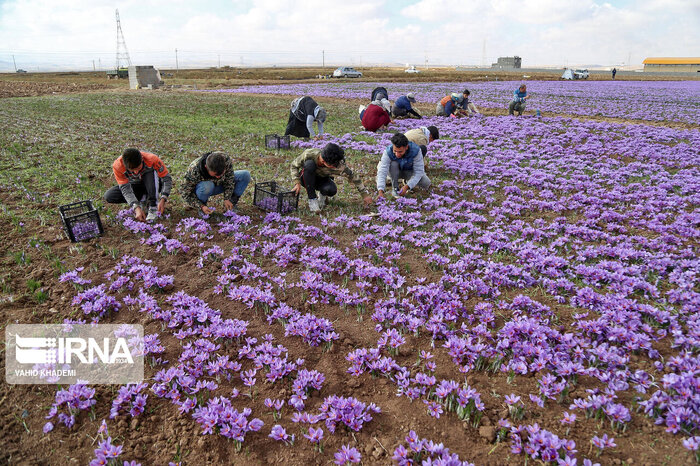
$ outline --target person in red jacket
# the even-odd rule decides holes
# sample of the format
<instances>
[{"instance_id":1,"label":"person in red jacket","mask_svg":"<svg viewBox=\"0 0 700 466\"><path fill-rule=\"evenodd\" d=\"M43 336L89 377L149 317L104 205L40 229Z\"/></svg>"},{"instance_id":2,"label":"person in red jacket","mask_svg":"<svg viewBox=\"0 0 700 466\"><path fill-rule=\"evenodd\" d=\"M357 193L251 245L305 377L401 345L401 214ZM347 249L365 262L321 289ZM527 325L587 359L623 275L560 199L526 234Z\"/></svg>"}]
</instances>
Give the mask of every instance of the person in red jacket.
<instances>
[{"instance_id":1,"label":"person in red jacket","mask_svg":"<svg viewBox=\"0 0 700 466\"><path fill-rule=\"evenodd\" d=\"M368 131L376 132L377 130L385 128L388 124L392 122L389 112L383 106L372 103L367 107L360 111L360 117L363 127Z\"/></svg>"}]
</instances>

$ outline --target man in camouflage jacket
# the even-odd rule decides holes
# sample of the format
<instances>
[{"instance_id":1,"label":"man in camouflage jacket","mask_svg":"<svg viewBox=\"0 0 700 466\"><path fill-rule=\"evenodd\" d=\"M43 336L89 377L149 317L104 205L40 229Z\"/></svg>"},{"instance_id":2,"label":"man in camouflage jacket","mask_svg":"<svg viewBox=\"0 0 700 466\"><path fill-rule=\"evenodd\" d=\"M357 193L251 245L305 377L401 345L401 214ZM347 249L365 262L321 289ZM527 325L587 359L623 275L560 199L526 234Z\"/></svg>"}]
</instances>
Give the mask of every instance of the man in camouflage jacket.
<instances>
[{"instance_id":1,"label":"man in camouflage jacket","mask_svg":"<svg viewBox=\"0 0 700 466\"><path fill-rule=\"evenodd\" d=\"M334 196L337 192L337 187L333 180L333 176L344 176L353 184L362 196L366 207L372 202L372 198L360 179L354 175L351 169L346 165L344 157L344 150L336 144L330 142L322 149L308 149L292 161L290 173L296 184L293 190L299 193L303 185L306 189L309 201L309 207L312 212L318 212L325 206L326 198Z\"/></svg>"},{"instance_id":2,"label":"man in camouflage jacket","mask_svg":"<svg viewBox=\"0 0 700 466\"><path fill-rule=\"evenodd\" d=\"M223 194L225 210L233 210L251 180L250 172L246 170L234 170L230 156L222 152L217 151L204 154L192 162L189 166L182 187L182 197L188 205L197 209L208 215L214 210L206 205L210 197L219 194Z\"/></svg>"}]
</instances>

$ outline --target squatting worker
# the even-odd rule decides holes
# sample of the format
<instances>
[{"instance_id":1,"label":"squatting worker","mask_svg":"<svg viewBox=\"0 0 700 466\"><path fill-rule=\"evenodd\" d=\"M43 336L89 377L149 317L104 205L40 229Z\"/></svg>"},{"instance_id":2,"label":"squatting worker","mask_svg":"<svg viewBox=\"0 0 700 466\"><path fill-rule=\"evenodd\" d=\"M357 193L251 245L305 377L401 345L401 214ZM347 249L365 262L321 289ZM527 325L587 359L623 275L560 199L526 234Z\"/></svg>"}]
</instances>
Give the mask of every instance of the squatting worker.
<instances>
[{"instance_id":1,"label":"squatting worker","mask_svg":"<svg viewBox=\"0 0 700 466\"><path fill-rule=\"evenodd\" d=\"M407 95L401 96L395 101L393 108L393 117L404 117L409 115L409 114L417 118L422 118L420 114L414 109L411 104L417 102L413 93L408 93Z\"/></svg>"},{"instance_id":2,"label":"squatting worker","mask_svg":"<svg viewBox=\"0 0 700 466\"><path fill-rule=\"evenodd\" d=\"M315 100L308 96L303 96L292 101L290 111L288 123L286 128L285 135L291 135L302 138L320 138L324 132L323 125L326 119L326 110L318 104ZM318 136L314 133L313 124L316 121L318 128Z\"/></svg>"},{"instance_id":3,"label":"squatting worker","mask_svg":"<svg viewBox=\"0 0 700 466\"><path fill-rule=\"evenodd\" d=\"M387 146L381 158L376 178L376 184L379 198L383 198L387 173L391 179L393 197L404 196L408 191L413 189L417 186L427 190L432 183L425 173L423 158L420 148L414 143L409 141L404 134L396 133L391 139L391 145ZM400 190L398 184L399 178L406 179L406 183Z\"/></svg>"},{"instance_id":4,"label":"squatting worker","mask_svg":"<svg viewBox=\"0 0 700 466\"><path fill-rule=\"evenodd\" d=\"M439 131L437 127L433 126L426 127L422 126L421 127L410 130L404 133L407 139L419 146L424 157L426 156L428 144L433 141L439 139Z\"/></svg>"},{"instance_id":5,"label":"squatting worker","mask_svg":"<svg viewBox=\"0 0 700 466\"><path fill-rule=\"evenodd\" d=\"M158 214L163 214L166 202L172 188L172 179L166 167L159 157L151 153L140 151L134 148L126 148L121 156L115 160L112 166L113 172L118 185L108 189L104 195L104 200L108 203L125 203L134 208L135 219L139 221L152 221L156 219ZM147 206L148 214L144 212L144 206Z\"/></svg>"},{"instance_id":6,"label":"squatting worker","mask_svg":"<svg viewBox=\"0 0 700 466\"><path fill-rule=\"evenodd\" d=\"M363 128L368 131L375 132L388 126L392 122L391 117L391 103L386 99L372 101L367 107L361 105L358 110L359 111L359 115Z\"/></svg>"},{"instance_id":7,"label":"squatting worker","mask_svg":"<svg viewBox=\"0 0 700 466\"><path fill-rule=\"evenodd\" d=\"M325 205L327 197L333 197L337 192L337 187L333 180L333 176L344 176L355 185L363 200L366 208L372 203L372 198L360 179L354 175L351 169L345 164L344 151L338 144L329 143L322 149L307 149L292 161L290 171L291 176L297 182L292 190L298 194L303 186L306 190L308 197L309 208L311 212L319 212Z\"/></svg>"},{"instance_id":8,"label":"squatting worker","mask_svg":"<svg viewBox=\"0 0 700 466\"><path fill-rule=\"evenodd\" d=\"M435 114L438 116L445 116L455 118L459 116L466 116L474 113L479 114L479 111L477 110L475 105L469 102L469 96L471 93L468 88L460 92L455 92L442 98L435 107Z\"/></svg>"},{"instance_id":9,"label":"squatting worker","mask_svg":"<svg viewBox=\"0 0 700 466\"><path fill-rule=\"evenodd\" d=\"M421 126L421 127L410 130L404 133L404 134L409 141L417 145L420 149L424 159L424 166L426 161L427 150L429 143L439 138L439 131L437 127L433 126ZM391 177L387 176L386 181L386 185L392 185ZM377 166L377 171L380 171L381 159Z\"/></svg>"},{"instance_id":10,"label":"squatting worker","mask_svg":"<svg viewBox=\"0 0 700 466\"><path fill-rule=\"evenodd\" d=\"M465 116L474 115L481 115L477 109L474 103L470 102L469 98L471 93L468 89L464 89L462 95L462 101L457 104L457 112L461 115Z\"/></svg>"},{"instance_id":11,"label":"squatting worker","mask_svg":"<svg viewBox=\"0 0 700 466\"><path fill-rule=\"evenodd\" d=\"M238 202L250 182L251 176L248 170L234 170L231 157L223 152L216 151L206 153L196 159L189 165L182 188L182 197L188 205L208 215L212 213L213 209L207 206L209 198L219 194L223 194L225 210L235 210Z\"/></svg>"},{"instance_id":12,"label":"squatting worker","mask_svg":"<svg viewBox=\"0 0 700 466\"><path fill-rule=\"evenodd\" d=\"M454 116L458 109L460 108L463 101L469 94L465 95L464 92L460 93L452 93L444 97L437 103L436 108L436 116L443 116L447 117Z\"/></svg>"},{"instance_id":13,"label":"squatting worker","mask_svg":"<svg viewBox=\"0 0 700 466\"><path fill-rule=\"evenodd\" d=\"M518 112L518 115L521 116L526 106L526 100L530 97L526 90L526 86L527 85L523 84L513 92L513 98L509 105L508 111L510 115L514 115L514 112Z\"/></svg>"}]
</instances>

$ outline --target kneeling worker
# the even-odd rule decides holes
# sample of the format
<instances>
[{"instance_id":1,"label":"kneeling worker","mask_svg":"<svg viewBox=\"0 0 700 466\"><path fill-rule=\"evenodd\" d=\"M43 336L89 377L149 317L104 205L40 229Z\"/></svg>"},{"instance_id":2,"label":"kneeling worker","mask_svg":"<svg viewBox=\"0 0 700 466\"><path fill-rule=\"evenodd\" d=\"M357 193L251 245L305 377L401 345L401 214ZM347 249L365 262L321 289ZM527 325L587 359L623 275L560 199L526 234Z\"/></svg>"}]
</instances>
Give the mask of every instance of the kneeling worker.
<instances>
[{"instance_id":1,"label":"kneeling worker","mask_svg":"<svg viewBox=\"0 0 700 466\"><path fill-rule=\"evenodd\" d=\"M240 198L243 194L251 179L250 172L246 170L234 170L231 158L225 153L217 151L206 153L199 157L190 164L186 173L182 190L182 197L188 205L200 210L207 215L211 214L214 210L207 205L209 198L215 195L223 194L225 210L234 210Z\"/></svg>"}]
</instances>

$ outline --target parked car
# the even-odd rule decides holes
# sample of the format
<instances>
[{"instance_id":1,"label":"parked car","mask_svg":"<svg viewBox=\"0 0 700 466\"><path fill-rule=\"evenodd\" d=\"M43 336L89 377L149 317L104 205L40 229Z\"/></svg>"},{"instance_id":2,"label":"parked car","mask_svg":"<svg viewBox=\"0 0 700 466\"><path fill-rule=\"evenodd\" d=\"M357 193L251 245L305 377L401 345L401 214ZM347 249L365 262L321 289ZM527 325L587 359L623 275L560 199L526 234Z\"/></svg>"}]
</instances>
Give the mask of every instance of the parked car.
<instances>
[{"instance_id":1,"label":"parked car","mask_svg":"<svg viewBox=\"0 0 700 466\"><path fill-rule=\"evenodd\" d=\"M575 79L588 79L589 75L589 71L586 69L577 69L573 71L573 72Z\"/></svg>"},{"instance_id":2,"label":"parked car","mask_svg":"<svg viewBox=\"0 0 700 466\"><path fill-rule=\"evenodd\" d=\"M363 76L363 74L352 67L338 67L333 73L333 77L339 78L342 77L346 78L350 77L355 78L359 78Z\"/></svg>"},{"instance_id":3,"label":"parked car","mask_svg":"<svg viewBox=\"0 0 700 466\"><path fill-rule=\"evenodd\" d=\"M416 67L414 66L410 66L409 68L405 70L405 73L420 73L420 70L416 69Z\"/></svg>"}]
</instances>

